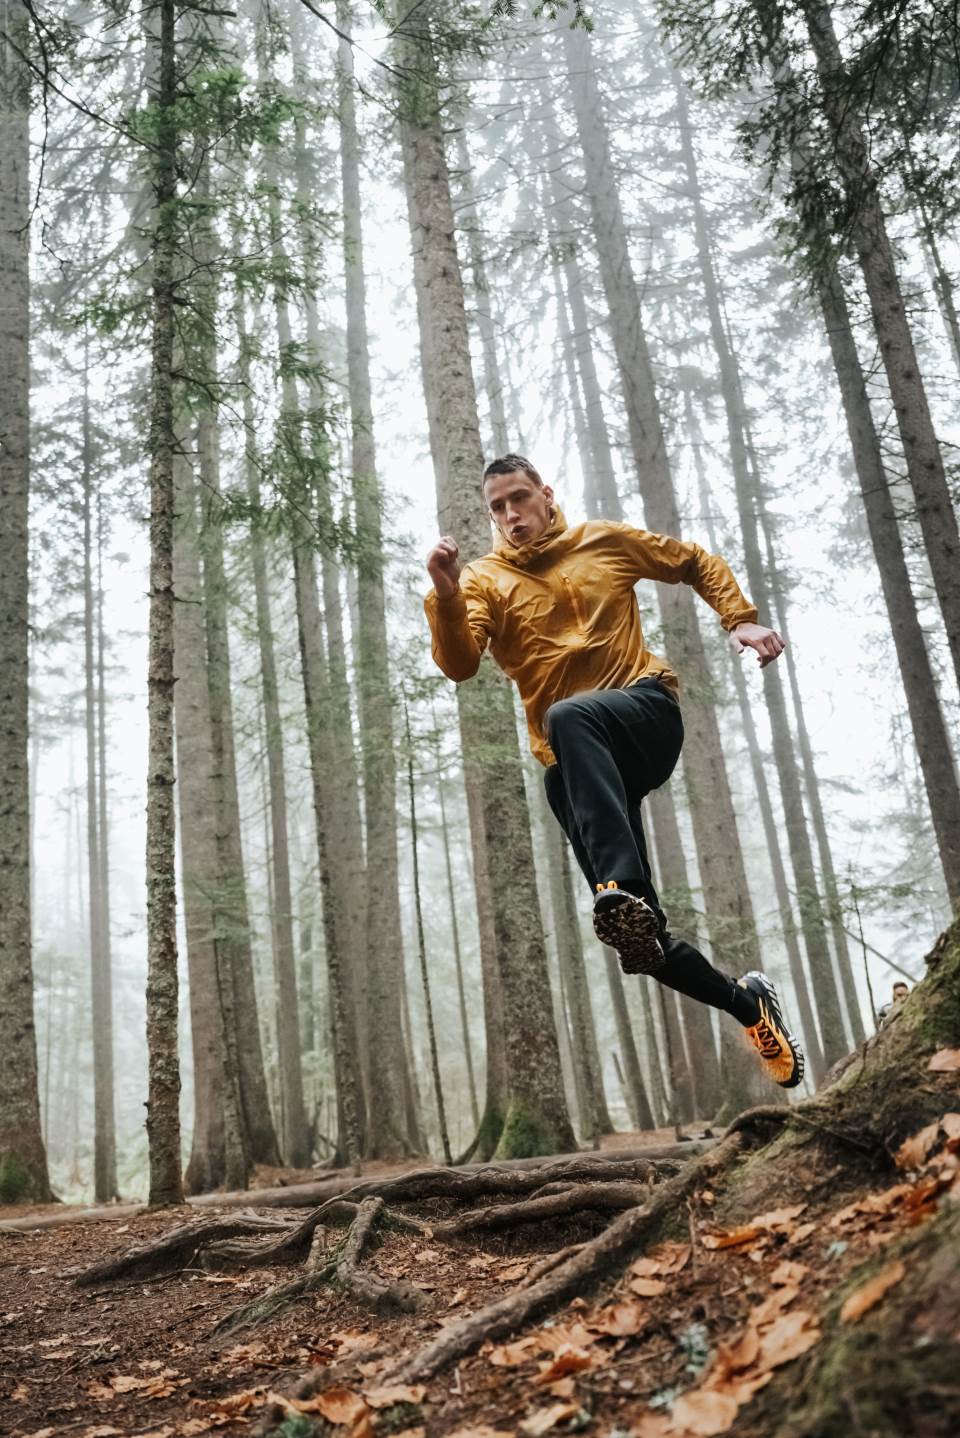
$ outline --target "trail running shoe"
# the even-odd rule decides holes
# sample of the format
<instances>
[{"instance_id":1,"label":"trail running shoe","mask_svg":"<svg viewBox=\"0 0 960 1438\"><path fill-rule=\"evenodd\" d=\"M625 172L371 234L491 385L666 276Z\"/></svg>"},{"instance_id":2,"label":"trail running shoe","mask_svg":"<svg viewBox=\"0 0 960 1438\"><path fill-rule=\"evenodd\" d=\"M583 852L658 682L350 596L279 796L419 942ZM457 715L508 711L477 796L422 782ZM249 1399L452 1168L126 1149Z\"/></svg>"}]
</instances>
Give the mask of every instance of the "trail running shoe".
<instances>
[{"instance_id":1,"label":"trail running shoe","mask_svg":"<svg viewBox=\"0 0 960 1438\"><path fill-rule=\"evenodd\" d=\"M655 974L664 963L665 955L659 940L659 924L653 909L644 900L618 888L614 881L604 885L598 885L594 905L594 929L599 941L617 951L621 967L625 974Z\"/></svg>"},{"instance_id":2,"label":"trail running shoe","mask_svg":"<svg viewBox=\"0 0 960 1438\"><path fill-rule=\"evenodd\" d=\"M785 1026L776 990L771 980L763 972L751 971L738 980L738 985L753 995L759 1007L760 1017L756 1024L745 1029L746 1035L758 1052L770 1077L781 1087L792 1088L800 1084L804 1073L804 1055L799 1043Z\"/></svg>"}]
</instances>

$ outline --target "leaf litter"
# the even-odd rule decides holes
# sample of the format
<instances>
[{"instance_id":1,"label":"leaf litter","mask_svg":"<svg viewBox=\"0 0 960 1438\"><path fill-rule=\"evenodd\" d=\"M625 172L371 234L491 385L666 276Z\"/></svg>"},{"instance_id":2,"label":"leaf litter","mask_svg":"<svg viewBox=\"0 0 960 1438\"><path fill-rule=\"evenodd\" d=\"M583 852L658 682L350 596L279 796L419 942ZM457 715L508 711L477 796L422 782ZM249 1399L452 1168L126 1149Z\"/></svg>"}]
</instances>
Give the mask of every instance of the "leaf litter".
<instances>
[{"instance_id":1,"label":"leaf litter","mask_svg":"<svg viewBox=\"0 0 960 1438\"><path fill-rule=\"evenodd\" d=\"M115 1433L171 1438L251 1434L268 1411L321 1419L337 1428L337 1438L381 1438L387 1431L413 1438L425 1427L420 1407L443 1402L443 1424L426 1430L452 1438L536 1438L537 1433L571 1432L591 1421L644 1438L705 1438L729 1431L752 1398L782 1369L816 1347L831 1294L856 1274L877 1246L927 1218L945 1196L958 1197L960 1114L949 1113L905 1140L896 1155L901 1181L855 1198L837 1210L788 1204L724 1229L708 1207L691 1221L692 1243L668 1242L637 1258L603 1302L576 1298L555 1320L473 1355L455 1375L443 1374L432 1385L392 1385L381 1377L399 1351L422 1340L453 1300L475 1306L525 1274L544 1251L522 1249L517 1236L484 1240L491 1251L467 1255L443 1248L434 1272L422 1241L391 1241L390 1266L446 1280L430 1316L404 1327L381 1321L375 1329L350 1302L322 1297L213 1356L194 1348L236 1300L226 1285L137 1290L134 1296L69 1295L66 1306L83 1310L84 1325L56 1303L64 1286L53 1281L66 1249L76 1267L78 1244L94 1254L100 1235L51 1231L29 1258L47 1294L48 1312L24 1313L22 1285L0 1299L13 1317L0 1334L41 1356L77 1351L84 1365L67 1382L63 1407L38 1408L34 1387L18 1383L33 1417L14 1430L22 1436L71 1431L80 1438L109 1438ZM843 1322L858 1323L883 1306L904 1276L893 1262L847 1290ZM326 1391L295 1399L280 1369L294 1377L329 1366L332 1374ZM125 1315L153 1312L144 1343L129 1345ZM704 1335L695 1361L675 1336L697 1328ZM156 1216L135 1226L140 1234L160 1232ZM266 1270L255 1279L265 1289L279 1276ZM647 1405L662 1391L665 1400L655 1409Z\"/></svg>"}]
</instances>

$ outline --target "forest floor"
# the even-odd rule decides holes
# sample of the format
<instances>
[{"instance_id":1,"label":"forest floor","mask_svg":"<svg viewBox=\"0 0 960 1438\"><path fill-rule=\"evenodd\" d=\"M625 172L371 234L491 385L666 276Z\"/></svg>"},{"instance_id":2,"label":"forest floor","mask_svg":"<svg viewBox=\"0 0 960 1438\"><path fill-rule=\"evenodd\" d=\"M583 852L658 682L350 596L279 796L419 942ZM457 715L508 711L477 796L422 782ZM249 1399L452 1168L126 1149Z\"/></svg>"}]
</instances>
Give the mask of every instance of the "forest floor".
<instances>
[{"instance_id":1,"label":"forest floor","mask_svg":"<svg viewBox=\"0 0 960 1438\"><path fill-rule=\"evenodd\" d=\"M425 1344L451 1322L517 1288L546 1254L592 1237L610 1223L609 1213L588 1213L445 1241L388 1228L364 1266L391 1280L406 1280L425 1295L425 1307L413 1314L374 1315L328 1283L252 1330L214 1341L211 1330L236 1307L288 1278L290 1270L264 1268L228 1275L191 1268L150 1279L79 1289L73 1280L84 1268L169 1232L198 1211L167 1210L106 1222L0 1233L0 1431L21 1438L187 1438L208 1433L377 1438L403 1433L409 1438L534 1438L545 1433L654 1438L736 1432L738 1438L768 1438L780 1429L784 1406L802 1396L825 1334L848 1324L861 1344L874 1334L881 1366L889 1349L941 1341L935 1304L899 1305L896 1335L884 1329L884 1308L910 1275L909 1245L959 1208L960 1184L923 1172L933 1140L920 1142L906 1172L866 1181L849 1168L815 1163L784 1199L771 1173L763 1206L736 1222L708 1186L693 1192L663 1239L608 1283L500 1343L489 1343L426 1383L399 1384L388 1379L398 1357ZM902 1432L922 1436L960 1431L960 1369L930 1409ZM448 1199L421 1200L407 1208L429 1224L454 1212ZM619 1148L671 1142L667 1132L615 1136ZM960 1141L960 1115L942 1131L954 1160ZM848 1434L879 1432L859 1419L854 1402ZM270 1217L303 1219L304 1209L269 1209ZM299 1175L258 1173L260 1183Z\"/></svg>"}]
</instances>

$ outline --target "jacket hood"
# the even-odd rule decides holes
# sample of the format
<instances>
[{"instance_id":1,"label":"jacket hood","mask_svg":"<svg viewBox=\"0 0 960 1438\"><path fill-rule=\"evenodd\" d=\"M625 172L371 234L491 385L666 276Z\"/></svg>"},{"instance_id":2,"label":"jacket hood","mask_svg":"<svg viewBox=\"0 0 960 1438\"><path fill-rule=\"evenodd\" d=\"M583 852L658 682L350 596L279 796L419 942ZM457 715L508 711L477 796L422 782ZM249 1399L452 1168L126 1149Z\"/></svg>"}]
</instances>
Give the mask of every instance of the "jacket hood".
<instances>
[{"instance_id":1,"label":"jacket hood","mask_svg":"<svg viewBox=\"0 0 960 1438\"><path fill-rule=\"evenodd\" d=\"M513 544L496 528L493 550L498 557L518 567L525 568L535 559L558 543L568 531L567 521L559 507L555 505L552 509L549 527L543 534L526 544L518 546Z\"/></svg>"}]
</instances>

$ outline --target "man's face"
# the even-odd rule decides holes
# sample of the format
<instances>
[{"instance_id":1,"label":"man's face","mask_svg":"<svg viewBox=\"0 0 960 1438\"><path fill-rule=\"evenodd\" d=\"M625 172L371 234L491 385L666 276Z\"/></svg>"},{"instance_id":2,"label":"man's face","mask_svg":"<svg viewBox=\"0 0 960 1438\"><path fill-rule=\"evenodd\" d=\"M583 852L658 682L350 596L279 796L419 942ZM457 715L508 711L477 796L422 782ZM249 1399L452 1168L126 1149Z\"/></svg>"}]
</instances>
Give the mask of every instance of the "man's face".
<instances>
[{"instance_id":1,"label":"man's face","mask_svg":"<svg viewBox=\"0 0 960 1438\"><path fill-rule=\"evenodd\" d=\"M539 538L549 527L553 493L549 486L539 487L530 476L522 471L515 471L508 474L493 475L485 481L484 490L490 516L506 540L518 547Z\"/></svg>"},{"instance_id":2,"label":"man's face","mask_svg":"<svg viewBox=\"0 0 960 1438\"><path fill-rule=\"evenodd\" d=\"M902 983L893 985L893 995L894 1001L901 1001L905 999L908 993L908 986Z\"/></svg>"}]
</instances>

